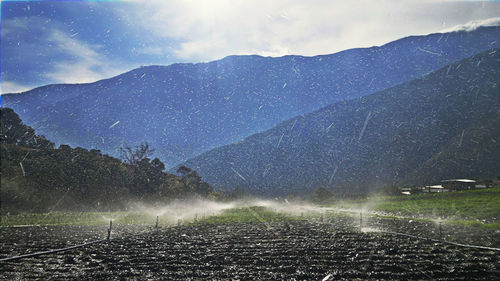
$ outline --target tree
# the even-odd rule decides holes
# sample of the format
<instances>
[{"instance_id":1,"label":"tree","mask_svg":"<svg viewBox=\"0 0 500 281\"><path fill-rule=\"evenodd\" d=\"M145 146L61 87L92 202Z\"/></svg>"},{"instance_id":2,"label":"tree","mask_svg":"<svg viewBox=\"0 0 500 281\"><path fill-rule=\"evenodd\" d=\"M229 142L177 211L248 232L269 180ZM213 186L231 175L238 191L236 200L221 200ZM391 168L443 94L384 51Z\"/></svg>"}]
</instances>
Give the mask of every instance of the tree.
<instances>
[{"instance_id":1,"label":"tree","mask_svg":"<svg viewBox=\"0 0 500 281\"><path fill-rule=\"evenodd\" d=\"M148 142L145 142L138 145L134 148L133 148L129 146L120 147L120 151L121 159L126 163L133 166L137 166L141 161L147 158L153 154L154 150L154 149L150 148Z\"/></svg>"},{"instance_id":2,"label":"tree","mask_svg":"<svg viewBox=\"0 0 500 281\"><path fill-rule=\"evenodd\" d=\"M196 193L203 196L207 196L209 193L213 192L213 188L207 183L202 181L202 177L194 170L183 165L177 169L177 173L181 175L182 181L186 189L191 189Z\"/></svg>"},{"instance_id":3,"label":"tree","mask_svg":"<svg viewBox=\"0 0 500 281\"><path fill-rule=\"evenodd\" d=\"M317 188L312 196L312 201L318 203L323 203L327 202L333 198L334 197L334 193L327 189L323 187L318 187L320 188Z\"/></svg>"},{"instance_id":4,"label":"tree","mask_svg":"<svg viewBox=\"0 0 500 281\"><path fill-rule=\"evenodd\" d=\"M30 127L24 124L17 114L13 110L9 108L0 108L0 143L11 144L33 148L53 148L55 144L49 141L44 137L40 135L36 135L34 130Z\"/></svg>"},{"instance_id":5,"label":"tree","mask_svg":"<svg viewBox=\"0 0 500 281\"><path fill-rule=\"evenodd\" d=\"M184 178L185 178L191 173L192 169L187 167L183 165L179 167L176 172L182 176Z\"/></svg>"},{"instance_id":6,"label":"tree","mask_svg":"<svg viewBox=\"0 0 500 281\"><path fill-rule=\"evenodd\" d=\"M154 158L151 162L152 167L156 170L159 171L163 171L165 168L164 162L163 164L160 159L156 158Z\"/></svg>"}]
</instances>

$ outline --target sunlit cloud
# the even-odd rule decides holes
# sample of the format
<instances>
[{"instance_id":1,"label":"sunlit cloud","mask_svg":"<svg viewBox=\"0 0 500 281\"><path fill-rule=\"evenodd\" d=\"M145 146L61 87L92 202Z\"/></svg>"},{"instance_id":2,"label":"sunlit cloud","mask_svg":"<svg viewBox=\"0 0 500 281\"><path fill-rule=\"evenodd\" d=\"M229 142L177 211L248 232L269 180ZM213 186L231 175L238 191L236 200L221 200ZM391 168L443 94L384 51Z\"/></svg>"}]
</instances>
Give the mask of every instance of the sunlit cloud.
<instances>
[{"instance_id":1,"label":"sunlit cloud","mask_svg":"<svg viewBox=\"0 0 500 281\"><path fill-rule=\"evenodd\" d=\"M180 59L190 61L206 61L234 54L257 54L267 56L280 56L290 54L309 55L327 54L351 48L380 45L405 36L428 34L473 20L482 20L500 14L500 3L487 3L456 1L391 1L387 0L377 1L364 0L340 1L313 0L309 1L286 0L280 1L265 0L245 1L231 0L207 1L153 1L142 1L133 8L124 10L131 21L140 24L144 30L153 33L159 38L172 38L179 41L172 51Z\"/></svg>"},{"instance_id":2,"label":"sunlit cloud","mask_svg":"<svg viewBox=\"0 0 500 281\"><path fill-rule=\"evenodd\" d=\"M53 30L50 39L63 55L64 54L70 59L64 59L56 62L52 70L44 75L56 83L82 83L93 82L106 77L117 75L129 69L127 65L117 66L103 55L99 53L100 46L87 44L74 38L67 34L58 30Z\"/></svg>"},{"instance_id":3,"label":"sunlit cloud","mask_svg":"<svg viewBox=\"0 0 500 281\"><path fill-rule=\"evenodd\" d=\"M302 55L309 56L334 53L346 49L381 45L403 37L444 31L471 30L482 25L499 25L500 2L432 0L377 1L367 0L338 1L334 0L256 0L252 1L234 0L201 1L187 0L129 0L113 2L92 1L74 2L33 2L29 10L29 2L7 2L2 4L4 9L9 4L18 8L13 10L3 9L1 32L1 77L6 85L2 91L24 89L31 85L40 85L54 83L80 83L91 82L113 76L139 66L152 64L165 65L178 62L201 62L222 58L229 55L241 55L256 54L264 56Z\"/></svg>"},{"instance_id":4,"label":"sunlit cloud","mask_svg":"<svg viewBox=\"0 0 500 281\"><path fill-rule=\"evenodd\" d=\"M500 17L494 17L496 18L492 18L481 20L475 20L467 22L467 23L442 30L442 32L446 32L461 31L461 30L468 31L472 31L482 26L500 26Z\"/></svg>"}]
</instances>

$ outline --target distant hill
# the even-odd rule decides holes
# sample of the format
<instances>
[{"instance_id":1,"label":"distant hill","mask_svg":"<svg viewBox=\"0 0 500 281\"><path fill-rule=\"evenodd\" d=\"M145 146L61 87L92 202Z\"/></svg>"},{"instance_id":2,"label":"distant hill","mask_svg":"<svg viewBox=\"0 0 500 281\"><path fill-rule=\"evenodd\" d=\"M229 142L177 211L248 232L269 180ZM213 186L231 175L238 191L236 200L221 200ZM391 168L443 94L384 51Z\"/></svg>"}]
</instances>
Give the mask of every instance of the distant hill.
<instances>
[{"instance_id":1,"label":"distant hill","mask_svg":"<svg viewBox=\"0 0 500 281\"><path fill-rule=\"evenodd\" d=\"M13 108L27 124L56 143L97 149L116 156L121 144L133 145L146 140L155 148L157 156L170 166L218 146L231 143L258 132L268 129L289 118L314 111L335 102L358 98L422 76L448 64L492 48L500 47L500 27L482 27L475 30L403 38L380 47L353 49L329 55L311 57L289 56L275 58L255 56L233 56L207 63L141 67L115 77L88 84L43 86L23 93L2 96L4 106Z\"/></svg>"},{"instance_id":2,"label":"distant hill","mask_svg":"<svg viewBox=\"0 0 500 281\"><path fill-rule=\"evenodd\" d=\"M186 162L185 165L197 170L208 182L219 188L243 188L258 194L283 194L298 191L307 191L322 186L341 192L347 190L362 192L381 186L423 184L435 183L446 178L493 178L500 173L500 87L500 49L494 49L452 64L423 77L371 95L348 101L339 102L309 114L291 119L267 131L253 135L238 143L214 149Z\"/></svg>"}]
</instances>

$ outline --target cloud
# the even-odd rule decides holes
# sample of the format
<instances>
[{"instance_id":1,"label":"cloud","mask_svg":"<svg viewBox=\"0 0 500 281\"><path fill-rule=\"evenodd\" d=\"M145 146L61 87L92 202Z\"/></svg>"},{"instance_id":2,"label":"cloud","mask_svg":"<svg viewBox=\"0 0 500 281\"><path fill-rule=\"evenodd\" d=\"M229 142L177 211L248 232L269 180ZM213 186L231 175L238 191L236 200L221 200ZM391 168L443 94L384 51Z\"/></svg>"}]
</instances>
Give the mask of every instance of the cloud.
<instances>
[{"instance_id":1,"label":"cloud","mask_svg":"<svg viewBox=\"0 0 500 281\"><path fill-rule=\"evenodd\" d=\"M116 63L111 62L103 55L99 52L100 46L87 44L58 29L53 30L49 39L55 46L67 59L61 59L55 63L52 69L45 74L47 78L56 83L83 83L92 82L119 74L130 68L126 66L116 66Z\"/></svg>"},{"instance_id":2,"label":"cloud","mask_svg":"<svg viewBox=\"0 0 500 281\"><path fill-rule=\"evenodd\" d=\"M482 26L500 26L500 17L494 17L496 18L492 18L481 20L476 20L470 21L464 24L455 26L447 29L442 30L442 32L466 31L473 31Z\"/></svg>"},{"instance_id":3,"label":"cloud","mask_svg":"<svg viewBox=\"0 0 500 281\"><path fill-rule=\"evenodd\" d=\"M23 91L29 86L57 83L82 83L91 82L117 75L138 66L120 59L111 59L103 49L101 45L89 43L80 39L78 33L73 30L60 21L42 16L35 16L31 17L14 17L2 21L1 62L2 93Z\"/></svg>"},{"instance_id":4,"label":"cloud","mask_svg":"<svg viewBox=\"0 0 500 281\"><path fill-rule=\"evenodd\" d=\"M129 9L122 10L122 16L135 24L139 24L145 32L151 33L162 39L169 38L179 43L172 50L179 59L190 61L206 61L234 54L256 54L268 56L280 56L289 54L314 55L331 53L350 48L380 45L402 37L437 32L447 26L455 25L474 19L482 19L500 14L500 3L487 3L485 8L481 3L473 2L438 0L377 1L367 0L338 1L332 0L284 0L280 1L266 0L243 1L239 0L197 1L181 0L163 1L158 0L142 1L136 0L131 3Z\"/></svg>"},{"instance_id":5,"label":"cloud","mask_svg":"<svg viewBox=\"0 0 500 281\"><path fill-rule=\"evenodd\" d=\"M31 89L35 86L29 85L22 85L14 82L6 81L2 81L0 84L0 94L13 93L18 93L26 91Z\"/></svg>"}]
</instances>

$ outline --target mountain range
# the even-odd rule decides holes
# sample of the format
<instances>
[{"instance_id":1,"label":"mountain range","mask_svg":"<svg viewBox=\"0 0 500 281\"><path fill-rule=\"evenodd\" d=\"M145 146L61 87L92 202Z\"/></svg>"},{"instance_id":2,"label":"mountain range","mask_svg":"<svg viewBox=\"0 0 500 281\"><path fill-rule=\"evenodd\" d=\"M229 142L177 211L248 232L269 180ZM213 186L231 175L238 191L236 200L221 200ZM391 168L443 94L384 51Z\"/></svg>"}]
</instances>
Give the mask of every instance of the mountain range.
<instances>
[{"instance_id":1,"label":"mountain range","mask_svg":"<svg viewBox=\"0 0 500 281\"><path fill-rule=\"evenodd\" d=\"M223 172L229 166L246 178L252 173L265 175L240 184L247 186L260 186L259 181L268 176L281 176L274 169L275 162L303 156L283 151L288 148L294 151L310 151L313 146L322 154L321 145L331 145L332 163L323 161L329 168L318 168L310 164L318 155L310 154L297 168L305 168L295 175L312 174L311 169L320 169L329 180L329 184L351 181L345 169L360 163L374 156L359 145L373 139L386 145L390 144L371 135L377 129L372 123L383 117L381 107L385 101L389 109L394 99L404 102L394 91L390 99L375 101L379 107L363 103L360 98L424 76L446 65L487 50L500 47L500 27L480 27L475 30L407 37L379 47L352 49L333 54L310 57L288 56L274 58L257 56L232 56L206 63L185 63L166 66L146 66L108 79L86 84L61 84L44 86L19 94L2 95L2 106L13 108L27 124L43 135L59 144L99 149L104 153L118 155L120 146L147 141L156 149L155 155L171 167L211 149L238 141L251 135L272 128L287 119L306 114L332 104L334 108L344 107L322 117L319 111L306 116L319 116L308 121L310 117L298 117L260 135L279 133L277 141L264 138L256 142L271 143L269 149L257 150L277 158L259 162L263 167L255 167L253 161L245 168L230 157L226 159L213 157L213 151L188 162L210 181L223 186L236 183L242 178L234 172L227 174ZM359 129L366 123L365 133L354 146L346 146L353 141L352 134L359 134ZM313 185L323 183L324 174L315 182L305 177L295 183L300 184ZM320 127L330 133L320 139L317 134ZM460 127L445 134L447 139L457 132L461 133ZM253 135L239 145L245 145L258 138ZM291 139L299 140L309 135L311 139L292 144ZM456 66L452 66L445 81L454 75ZM333 132L340 134L336 140L329 144ZM380 183L395 175L381 175ZM429 116L414 109L416 116ZM406 166L399 171L400 175L409 171ZM390 120L410 123L410 119ZM416 162L426 160L424 156L418 156ZM313 120L326 120L314 125ZM385 125L391 130L395 130L390 123ZM359 155L359 160L347 155ZM400 127L411 130L408 124ZM339 153L341 147L349 150ZM400 131L401 141L406 140ZM307 143L307 150L300 148ZM295 130L303 132L296 136ZM401 180L397 176L393 182Z\"/></svg>"},{"instance_id":2,"label":"mountain range","mask_svg":"<svg viewBox=\"0 0 500 281\"><path fill-rule=\"evenodd\" d=\"M237 143L214 149L187 161L185 165L198 171L206 181L219 188L230 189L237 187L259 194L273 195L309 191L323 185L339 192L347 191L365 192L378 187L432 184L448 178L482 178L491 179L500 174L500 81L500 49L493 49L449 65L422 77L373 94L350 100L338 102L308 114L290 119L269 130L248 137Z\"/></svg>"}]
</instances>

